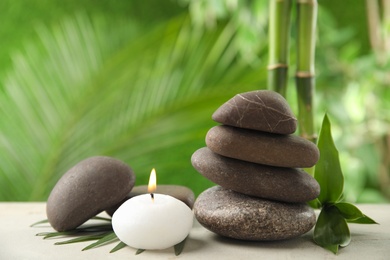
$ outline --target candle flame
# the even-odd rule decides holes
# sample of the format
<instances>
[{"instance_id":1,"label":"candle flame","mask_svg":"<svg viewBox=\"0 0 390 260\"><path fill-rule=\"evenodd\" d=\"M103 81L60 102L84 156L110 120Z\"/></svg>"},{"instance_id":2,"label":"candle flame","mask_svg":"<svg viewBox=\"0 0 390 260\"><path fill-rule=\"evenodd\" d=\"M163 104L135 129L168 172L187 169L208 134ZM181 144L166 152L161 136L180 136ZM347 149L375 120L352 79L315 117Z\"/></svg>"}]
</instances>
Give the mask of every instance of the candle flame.
<instances>
[{"instance_id":1,"label":"candle flame","mask_svg":"<svg viewBox=\"0 0 390 260\"><path fill-rule=\"evenodd\" d=\"M156 191L156 185L157 187L156 178L156 172L154 168L153 168L150 175L148 187L148 193L152 193L151 194Z\"/></svg>"}]
</instances>

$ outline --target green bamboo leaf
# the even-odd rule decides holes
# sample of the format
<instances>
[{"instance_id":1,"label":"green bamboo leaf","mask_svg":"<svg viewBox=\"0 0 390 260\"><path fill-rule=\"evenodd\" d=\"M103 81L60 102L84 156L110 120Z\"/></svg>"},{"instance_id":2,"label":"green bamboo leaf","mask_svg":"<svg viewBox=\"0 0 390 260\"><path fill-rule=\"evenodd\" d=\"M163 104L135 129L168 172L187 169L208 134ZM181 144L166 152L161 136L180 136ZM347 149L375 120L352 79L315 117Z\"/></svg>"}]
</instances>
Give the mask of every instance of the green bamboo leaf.
<instances>
[{"instance_id":1,"label":"green bamboo leaf","mask_svg":"<svg viewBox=\"0 0 390 260\"><path fill-rule=\"evenodd\" d=\"M322 247L334 253L335 254L337 254L339 249L339 245L321 245Z\"/></svg>"},{"instance_id":2,"label":"green bamboo leaf","mask_svg":"<svg viewBox=\"0 0 390 260\"><path fill-rule=\"evenodd\" d=\"M321 207L322 206L320 201L316 198L316 199L313 200L308 202L308 205L313 208L316 209L320 209Z\"/></svg>"},{"instance_id":3,"label":"green bamboo leaf","mask_svg":"<svg viewBox=\"0 0 390 260\"><path fill-rule=\"evenodd\" d=\"M119 240L114 232L110 232L105 235L105 236L101 238L97 241L93 243L82 249L82 251L88 250L96 247L105 244Z\"/></svg>"},{"instance_id":4,"label":"green bamboo leaf","mask_svg":"<svg viewBox=\"0 0 390 260\"><path fill-rule=\"evenodd\" d=\"M376 221L365 215L362 216L362 217L352 220L347 220L348 223L363 224L380 224L376 222Z\"/></svg>"},{"instance_id":5,"label":"green bamboo leaf","mask_svg":"<svg viewBox=\"0 0 390 260\"><path fill-rule=\"evenodd\" d=\"M345 202L339 202L333 205L339 210L339 211L343 217L347 220L354 220L360 218L364 216L362 212L355 206L349 203Z\"/></svg>"},{"instance_id":6,"label":"green bamboo leaf","mask_svg":"<svg viewBox=\"0 0 390 260\"><path fill-rule=\"evenodd\" d=\"M325 114L322 125L318 141L318 146L320 153L320 158L315 167L314 177L320 185L321 189L320 194L318 198L322 205L329 203L333 203L337 202L342 195L344 183L344 179L340 165L339 159L339 155L334 143L331 132L331 124L327 115Z\"/></svg>"},{"instance_id":7,"label":"green bamboo leaf","mask_svg":"<svg viewBox=\"0 0 390 260\"><path fill-rule=\"evenodd\" d=\"M125 243L121 242L120 242L109 252L111 253L115 252L127 246Z\"/></svg>"},{"instance_id":8,"label":"green bamboo leaf","mask_svg":"<svg viewBox=\"0 0 390 260\"><path fill-rule=\"evenodd\" d=\"M41 233L37 233L36 236L45 236L54 232L39 232Z\"/></svg>"},{"instance_id":9,"label":"green bamboo leaf","mask_svg":"<svg viewBox=\"0 0 390 260\"><path fill-rule=\"evenodd\" d=\"M73 235L81 232L78 230L70 230L72 231L55 232L48 232L38 233L37 236L44 236L43 239L46 239L60 236L64 236Z\"/></svg>"},{"instance_id":10,"label":"green bamboo leaf","mask_svg":"<svg viewBox=\"0 0 390 260\"><path fill-rule=\"evenodd\" d=\"M113 220L110 218L103 217L97 216L94 217L90 219L99 220L111 222Z\"/></svg>"},{"instance_id":11,"label":"green bamboo leaf","mask_svg":"<svg viewBox=\"0 0 390 260\"><path fill-rule=\"evenodd\" d=\"M368 217L363 214L355 205L345 202L339 202L333 205L339 210L341 214L347 221L351 223L372 224L377 224L375 221Z\"/></svg>"},{"instance_id":12,"label":"green bamboo leaf","mask_svg":"<svg viewBox=\"0 0 390 260\"><path fill-rule=\"evenodd\" d=\"M143 253L145 250L146 249L138 249L135 254L136 255Z\"/></svg>"},{"instance_id":13,"label":"green bamboo leaf","mask_svg":"<svg viewBox=\"0 0 390 260\"><path fill-rule=\"evenodd\" d=\"M315 242L322 247L327 249L331 251L336 254L338 251L339 246L343 247L347 246L350 242L351 238L349 229L346 221L335 206L329 206L327 207L323 207L318 218L314 231L314 235L313 237Z\"/></svg>"},{"instance_id":14,"label":"green bamboo leaf","mask_svg":"<svg viewBox=\"0 0 390 260\"><path fill-rule=\"evenodd\" d=\"M98 232L113 231L112 225L110 224L102 224L100 225L94 224L90 225L87 225L79 227L76 229L74 229L80 232Z\"/></svg>"},{"instance_id":15,"label":"green bamboo leaf","mask_svg":"<svg viewBox=\"0 0 390 260\"><path fill-rule=\"evenodd\" d=\"M34 223L29 226L32 227L33 227L37 225L49 223L48 219L44 219L46 220L42 220Z\"/></svg>"},{"instance_id":16,"label":"green bamboo leaf","mask_svg":"<svg viewBox=\"0 0 390 260\"><path fill-rule=\"evenodd\" d=\"M101 235L87 235L79 237L78 237L64 241L54 243L56 244L54 245L60 245L69 244L73 243L84 242L88 241L102 239L100 238L104 237L104 234L99 234Z\"/></svg>"},{"instance_id":17,"label":"green bamboo leaf","mask_svg":"<svg viewBox=\"0 0 390 260\"><path fill-rule=\"evenodd\" d=\"M80 227L77 228L72 230L59 232L44 232L36 234L38 236L44 236L44 239L51 238L59 236L65 236L79 234L87 234L99 232L108 232L112 231L112 226L111 224L109 225L106 224L102 225L88 225Z\"/></svg>"},{"instance_id":18,"label":"green bamboo leaf","mask_svg":"<svg viewBox=\"0 0 390 260\"><path fill-rule=\"evenodd\" d=\"M188 237L188 235L184 240L174 246L175 254L177 256L181 254L184 248L186 241Z\"/></svg>"}]
</instances>

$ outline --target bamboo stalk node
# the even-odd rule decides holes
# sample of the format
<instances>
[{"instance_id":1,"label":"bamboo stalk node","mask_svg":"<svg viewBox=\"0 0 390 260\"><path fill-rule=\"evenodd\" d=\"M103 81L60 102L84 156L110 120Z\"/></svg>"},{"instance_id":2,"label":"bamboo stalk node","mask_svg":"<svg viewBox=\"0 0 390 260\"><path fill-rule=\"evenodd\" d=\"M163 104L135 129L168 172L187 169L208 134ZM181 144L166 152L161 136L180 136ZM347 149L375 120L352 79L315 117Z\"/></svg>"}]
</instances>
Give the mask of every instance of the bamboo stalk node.
<instances>
[{"instance_id":1,"label":"bamboo stalk node","mask_svg":"<svg viewBox=\"0 0 390 260\"><path fill-rule=\"evenodd\" d=\"M308 4L312 5L316 4L317 1L315 0L297 0L297 3L300 4Z\"/></svg>"},{"instance_id":2,"label":"bamboo stalk node","mask_svg":"<svg viewBox=\"0 0 390 260\"><path fill-rule=\"evenodd\" d=\"M313 142L314 143L316 143L318 138L318 135L316 134L311 134L311 135L304 133L302 133L301 136L303 138Z\"/></svg>"},{"instance_id":3,"label":"bamboo stalk node","mask_svg":"<svg viewBox=\"0 0 390 260\"><path fill-rule=\"evenodd\" d=\"M313 73L306 71L299 71L297 72L296 73L296 77L301 78L313 78L315 76L314 73Z\"/></svg>"},{"instance_id":4,"label":"bamboo stalk node","mask_svg":"<svg viewBox=\"0 0 390 260\"><path fill-rule=\"evenodd\" d=\"M288 68L288 65L286 64L281 63L277 63L275 64L271 64L266 67L268 68L266 69L271 70L279 68Z\"/></svg>"}]
</instances>

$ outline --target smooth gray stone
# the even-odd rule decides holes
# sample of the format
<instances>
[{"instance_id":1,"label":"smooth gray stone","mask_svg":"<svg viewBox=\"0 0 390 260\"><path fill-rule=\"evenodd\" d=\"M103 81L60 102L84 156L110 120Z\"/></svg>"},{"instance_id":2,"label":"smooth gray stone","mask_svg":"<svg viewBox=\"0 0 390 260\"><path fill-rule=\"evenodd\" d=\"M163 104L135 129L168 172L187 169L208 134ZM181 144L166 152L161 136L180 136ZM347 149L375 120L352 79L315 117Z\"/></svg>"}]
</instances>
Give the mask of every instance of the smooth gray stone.
<instances>
[{"instance_id":1,"label":"smooth gray stone","mask_svg":"<svg viewBox=\"0 0 390 260\"><path fill-rule=\"evenodd\" d=\"M194 214L200 224L211 231L220 235L236 239L262 241L279 240L293 238L301 235L309 231L316 224L316 218L313 209L304 203L286 203L262 199L248 196L216 186L205 191L198 196L194 206Z\"/></svg>"},{"instance_id":2,"label":"smooth gray stone","mask_svg":"<svg viewBox=\"0 0 390 260\"><path fill-rule=\"evenodd\" d=\"M192 209L195 200L195 196L193 191L187 187L183 186L175 185L164 185L158 184L155 193L166 194L164 195L169 195L181 201L187 205L188 207ZM131 198L139 195L146 194L148 193L147 188L148 190L148 185L142 185L138 186L135 186L123 201L111 208L106 210L107 213L112 216L117 209L127 200Z\"/></svg>"},{"instance_id":3,"label":"smooth gray stone","mask_svg":"<svg viewBox=\"0 0 390 260\"><path fill-rule=\"evenodd\" d=\"M211 128L206 135L206 146L214 152L224 156L251 162L280 167L302 168L314 166L319 158L319 150L315 144L301 137L293 135L283 135L266 133L252 130L238 128L224 125Z\"/></svg>"},{"instance_id":4,"label":"smooth gray stone","mask_svg":"<svg viewBox=\"0 0 390 260\"><path fill-rule=\"evenodd\" d=\"M297 124L297 120L293 114L286 100L281 95L276 92L268 90L258 90L235 95L232 99L229 100L216 110L212 116L213 120L222 124L238 127L279 134L293 134L296 130Z\"/></svg>"},{"instance_id":5,"label":"smooth gray stone","mask_svg":"<svg viewBox=\"0 0 390 260\"><path fill-rule=\"evenodd\" d=\"M132 169L127 165L121 161L113 158L102 156L91 157L80 162L66 172L60 179L52 190L47 202L46 209L48 219L53 228L58 231L65 231L74 229L99 213L117 204L122 201L134 186L135 176Z\"/></svg>"},{"instance_id":6,"label":"smooth gray stone","mask_svg":"<svg viewBox=\"0 0 390 260\"><path fill-rule=\"evenodd\" d=\"M286 168L269 166L247 162L222 156L215 153L206 147L198 150L193 154L191 159L193 167L204 176L213 182L225 188L233 190L244 194L267 199L288 202L306 202L315 199L320 194L320 187L317 181L310 175L301 169L295 168Z\"/></svg>"}]
</instances>

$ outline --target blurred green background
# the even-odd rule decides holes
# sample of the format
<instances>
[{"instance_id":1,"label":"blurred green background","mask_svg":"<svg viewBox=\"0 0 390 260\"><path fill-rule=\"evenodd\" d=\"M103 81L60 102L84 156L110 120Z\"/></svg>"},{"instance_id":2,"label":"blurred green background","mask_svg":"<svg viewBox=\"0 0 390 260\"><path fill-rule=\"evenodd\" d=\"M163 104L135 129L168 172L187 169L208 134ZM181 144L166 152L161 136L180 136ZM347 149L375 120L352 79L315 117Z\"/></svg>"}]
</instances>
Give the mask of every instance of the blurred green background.
<instances>
[{"instance_id":1,"label":"blurred green background","mask_svg":"<svg viewBox=\"0 0 390 260\"><path fill-rule=\"evenodd\" d=\"M61 175L79 161L93 155L107 155L123 160L133 168L137 176L136 185L146 184L152 167L157 169L158 183L185 185L193 189L196 194L213 185L193 169L190 162L191 155L196 149L205 146L204 138L209 128L216 124L211 119L212 112L236 93L266 88L268 39L267 35L268 1L210 0L147 0L62 1L56 0L3 0L0 4L0 116L0 201L44 201ZM316 85L315 110L318 128L325 111L330 115L335 142L339 150L345 179L345 199L351 202L380 203L390 200L390 12L387 1L364 0L319 0L318 28L316 58ZM296 102L294 86L294 27L292 33L290 78L288 100L292 108L296 113ZM377 7L368 8L367 2L379 3Z\"/></svg>"}]
</instances>

